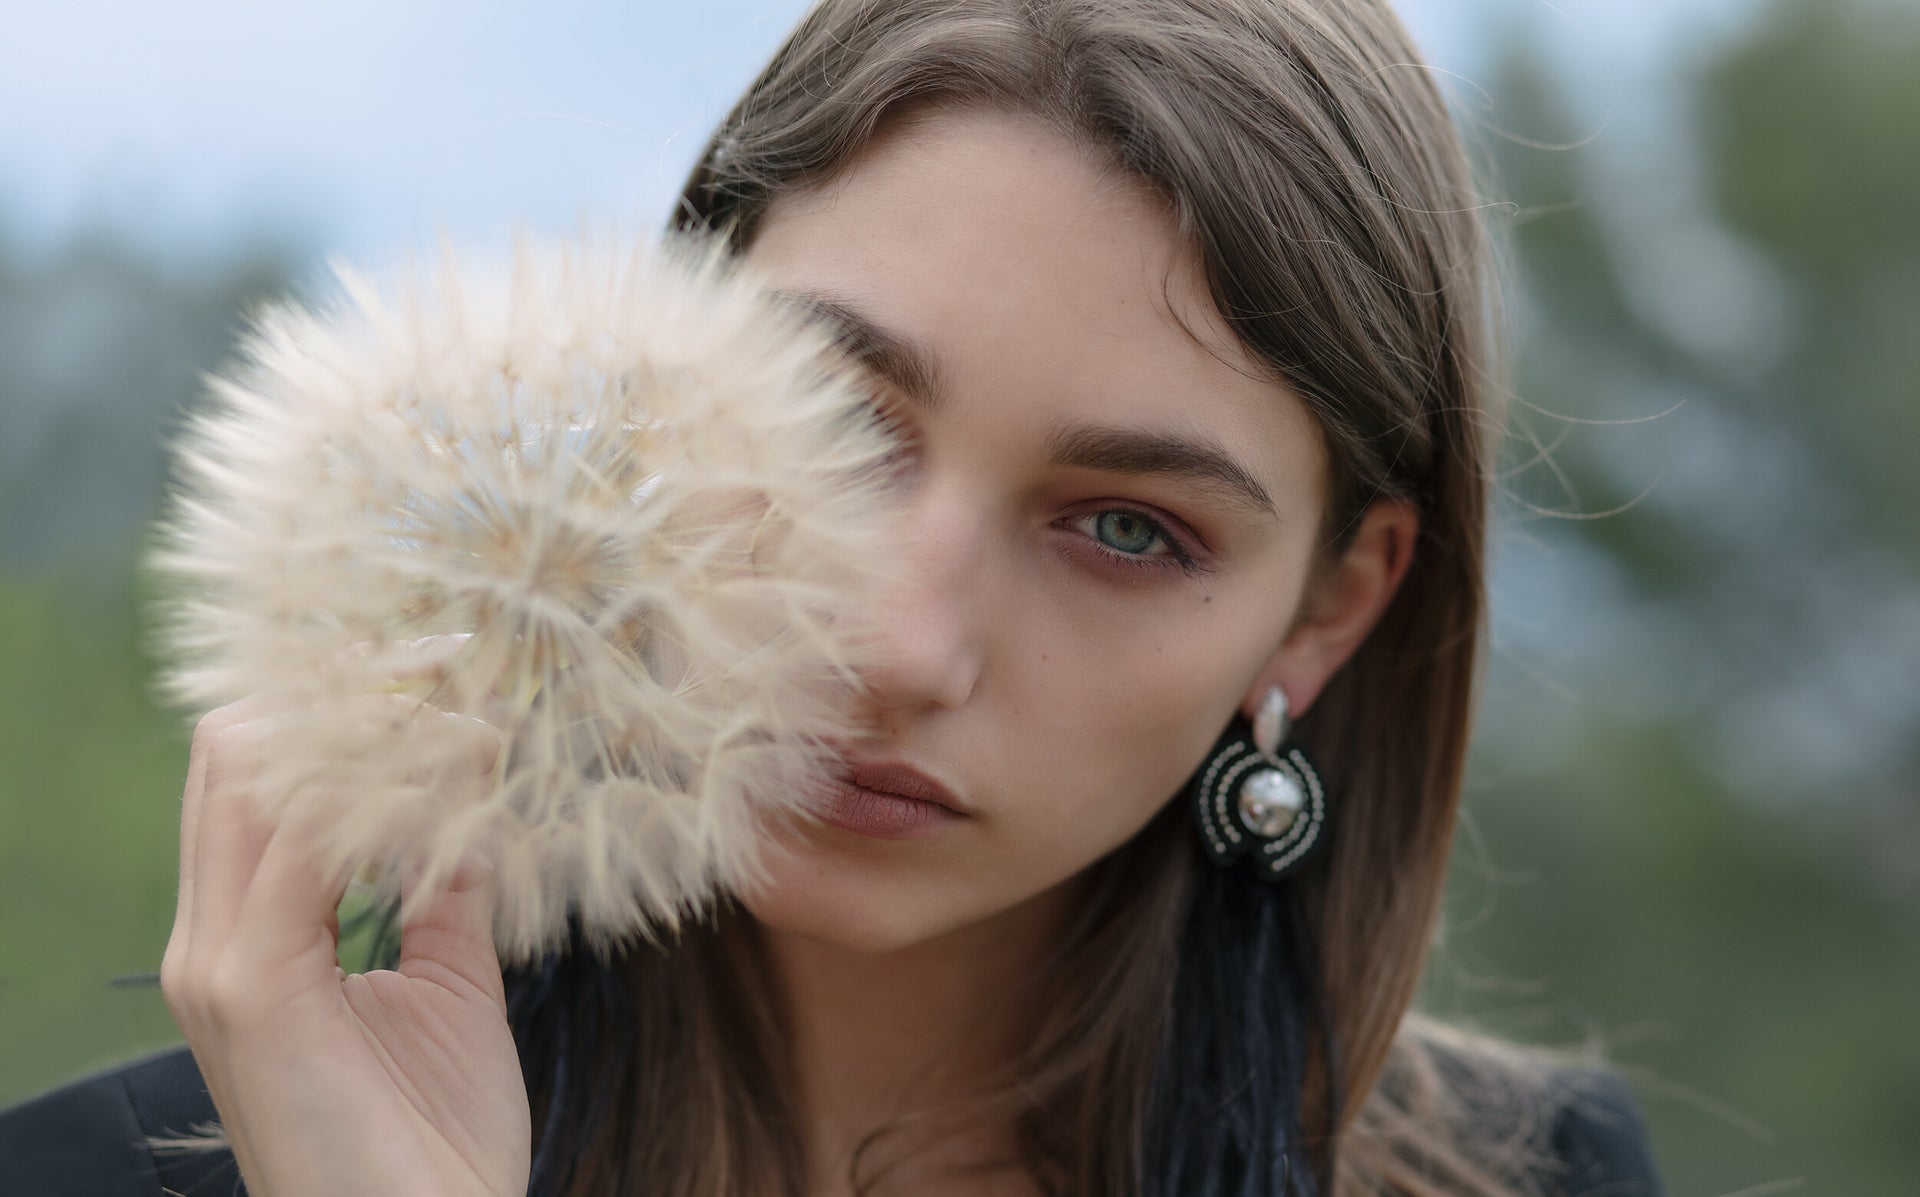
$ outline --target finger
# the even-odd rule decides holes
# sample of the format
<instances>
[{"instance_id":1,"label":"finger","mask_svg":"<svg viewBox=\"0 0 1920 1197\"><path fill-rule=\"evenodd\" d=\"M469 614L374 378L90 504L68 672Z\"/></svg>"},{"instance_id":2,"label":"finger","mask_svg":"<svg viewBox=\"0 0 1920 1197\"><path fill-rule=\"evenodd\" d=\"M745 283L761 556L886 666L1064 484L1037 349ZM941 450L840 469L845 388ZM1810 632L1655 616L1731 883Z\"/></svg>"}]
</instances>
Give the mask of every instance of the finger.
<instances>
[{"instance_id":1,"label":"finger","mask_svg":"<svg viewBox=\"0 0 1920 1197\"><path fill-rule=\"evenodd\" d=\"M299 826L285 824L275 829L258 859L226 942L236 957L261 976L280 978L296 992L337 976L337 909L351 877L348 870L333 874L323 871L315 846Z\"/></svg>"},{"instance_id":2,"label":"finger","mask_svg":"<svg viewBox=\"0 0 1920 1197\"><path fill-rule=\"evenodd\" d=\"M199 946L218 947L234 927L253 876L274 832L273 824L256 809L250 790L264 754L270 751L285 716L237 722L217 732L208 748L198 803L192 856L193 888L188 930L189 940Z\"/></svg>"},{"instance_id":3,"label":"finger","mask_svg":"<svg viewBox=\"0 0 1920 1197\"><path fill-rule=\"evenodd\" d=\"M447 789L458 789L467 778L491 768L499 734L480 721L451 716L397 695L363 695L314 707L232 724L215 733L206 752L197 810L193 864L195 880L189 935L217 947L233 929L261 857L275 833L275 820L265 816L256 801L261 783L285 787L288 754L299 757L302 749L290 738L326 724L338 731L357 724L410 726L419 736L423 761L447 763L432 782ZM296 805L310 815L326 800L326 782L309 774ZM289 795L281 793L281 818L294 814Z\"/></svg>"},{"instance_id":4,"label":"finger","mask_svg":"<svg viewBox=\"0 0 1920 1197\"><path fill-rule=\"evenodd\" d=\"M435 981L450 988L458 986L484 994L503 1017L506 1011L503 978L493 935L493 921L497 898L497 880L494 865L483 855L475 853L463 859L443 887L411 896L403 885L402 906L416 905L416 913L403 919L401 953L397 971L409 977Z\"/></svg>"},{"instance_id":5,"label":"finger","mask_svg":"<svg viewBox=\"0 0 1920 1197\"><path fill-rule=\"evenodd\" d=\"M189 766L182 792L176 916L168 948L184 952L190 939L194 901L198 837L208 763L218 736L228 728L256 717L266 711L269 701L264 695L254 694L208 713L196 723L189 755Z\"/></svg>"},{"instance_id":6,"label":"finger","mask_svg":"<svg viewBox=\"0 0 1920 1197\"><path fill-rule=\"evenodd\" d=\"M217 733L208 751L197 806L193 867L195 879L189 934L196 957L203 950L221 952L230 941L248 962L306 959L330 973L337 960L338 907L347 879L330 875L338 861L327 856L323 876L316 818L329 801L324 780L309 776L297 805L271 820L256 805L255 792L259 784L283 785L288 752L298 758L300 749L287 738L321 719L342 728L361 721L394 725L418 736L425 779L442 800L456 804L482 791L479 781L493 766L500 740L497 730L477 720L448 714L397 695L364 695L315 708L234 724ZM272 876L262 875L271 860Z\"/></svg>"}]
</instances>

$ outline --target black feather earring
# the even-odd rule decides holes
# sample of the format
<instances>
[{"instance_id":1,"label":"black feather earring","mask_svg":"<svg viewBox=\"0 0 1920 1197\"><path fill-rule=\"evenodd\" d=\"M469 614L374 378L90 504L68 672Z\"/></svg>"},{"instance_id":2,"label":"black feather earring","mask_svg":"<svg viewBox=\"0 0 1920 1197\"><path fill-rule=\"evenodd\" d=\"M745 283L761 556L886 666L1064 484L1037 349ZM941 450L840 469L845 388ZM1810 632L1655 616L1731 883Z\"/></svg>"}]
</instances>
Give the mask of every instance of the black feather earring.
<instances>
[{"instance_id":1,"label":"black feather earring","mask_svg":"<svg viewBox=\"0 0 1920 1197\"><path fill-rule=\"evenodd\" d=\"M1217 865L1225 866L1251 854L1261 878L1273 883L1293 872L1324 839L1326 808L1324 789L1316 771L1299 748L1280 750L1289 727L1287 700L1284 691L1276 685L1266 692L1256 719L1251 724L1237 713L1188 786L1202 848Z\"/></svg>"}]
</instances>

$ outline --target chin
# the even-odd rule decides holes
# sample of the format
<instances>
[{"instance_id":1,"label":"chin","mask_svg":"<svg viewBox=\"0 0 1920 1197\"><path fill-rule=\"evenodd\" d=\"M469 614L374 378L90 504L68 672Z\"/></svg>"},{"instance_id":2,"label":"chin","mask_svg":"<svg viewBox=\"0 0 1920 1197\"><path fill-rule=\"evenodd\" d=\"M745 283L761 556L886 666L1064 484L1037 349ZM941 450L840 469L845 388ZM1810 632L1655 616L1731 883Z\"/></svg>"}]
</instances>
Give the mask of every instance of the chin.
<instances>
[{"instance_id":1,"label":"chin","mask_svg":"<svg viewBox=\"0 0 1920 1197\"><path fill-rule=\"evenodd\" d=\"M884 889L846 886L811 887L798 893L776 885L742 894L741 903L762 927L851 953L866 955L890 954L915 947L952 928L917 907L911 897L891 894Z\"/></svg>"},{"instance_id":2,"label":"chin","mask_svg":"<svg viewBox=\"0 0 1920 1197\"><path fill-rule=\"evenodd\" d=\"M940 900L938 872L927 868L900 869L876 867L874 862L837 859L804 849L768 859L767 877L757 886L740 891L740 904L764 927L853 953L882 955L911 948L973 921Z\"/></svg>"}]
</instances>

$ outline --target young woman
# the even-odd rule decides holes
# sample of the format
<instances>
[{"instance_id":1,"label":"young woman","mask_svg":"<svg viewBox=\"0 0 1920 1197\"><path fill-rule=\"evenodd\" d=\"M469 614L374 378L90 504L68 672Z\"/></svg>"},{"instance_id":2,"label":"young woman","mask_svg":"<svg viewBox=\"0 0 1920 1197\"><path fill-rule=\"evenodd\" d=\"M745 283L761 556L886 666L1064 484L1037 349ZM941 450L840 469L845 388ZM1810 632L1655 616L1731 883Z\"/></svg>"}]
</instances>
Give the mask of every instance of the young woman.
<instances>
[{"instance_id":1,"label":"young woman","mask_svg":"<svg viewBox=\"0 0 1920 1197\"><path fill-rule=\"evenodd\" d=\"M785 295L835 326L907 439L908 580L882 604L887 651L861 691L872 734L851 749L852 800L793 838L771 877L671 944L604 963L581 951L502 976L488 938L488 880L464 875L405 936L401 971L336 977L330 893L291 842L252 822L222 761L248 729L244 707L217 712L201 725L184 802L181 907L162 982L191 1047L67 1089L11 1115L10 1144L33 1145L51 1192L230 1192L234 1163L255 1194L1161 1194L1651 1194L1657 1189L1631 1099L1616 1081L1455 1038L1407 1014L1434 925L1460 791L1482 635L1484 535L1494 429L1481 206L1440 97L1392 15L1374 0L826 0L807 17L718 130L683 192L675 224L720 234ZM139 1134L181 1133L218 1111L234 1156L149 1156Z\"/></svg>"}]
</instances>

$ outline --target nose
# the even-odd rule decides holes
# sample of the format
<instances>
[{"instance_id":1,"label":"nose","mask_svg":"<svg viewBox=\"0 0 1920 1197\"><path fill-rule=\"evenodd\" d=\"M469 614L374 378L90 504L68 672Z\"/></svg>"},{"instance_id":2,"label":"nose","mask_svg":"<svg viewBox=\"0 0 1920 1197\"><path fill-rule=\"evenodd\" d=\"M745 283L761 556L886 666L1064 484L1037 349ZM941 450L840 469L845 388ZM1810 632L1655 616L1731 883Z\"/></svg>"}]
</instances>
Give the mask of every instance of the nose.
<instances>
[{"instance_id":1,"label":"nose","mask_svg":"<svg viewBox=\"0 0 1920 1197\"><path fill-rule=\"evenodd\" d=\"M982 601L986 569L978 516L970 514L957 494L943 495L925 480L904 501L897 543L900 567L886 585L875 590L870 613L871 650L860 672L863 698L878 711L901 712L964 705L975 688L983 658L982 629L993 614Z\"/></svg>"}]
</instances>

